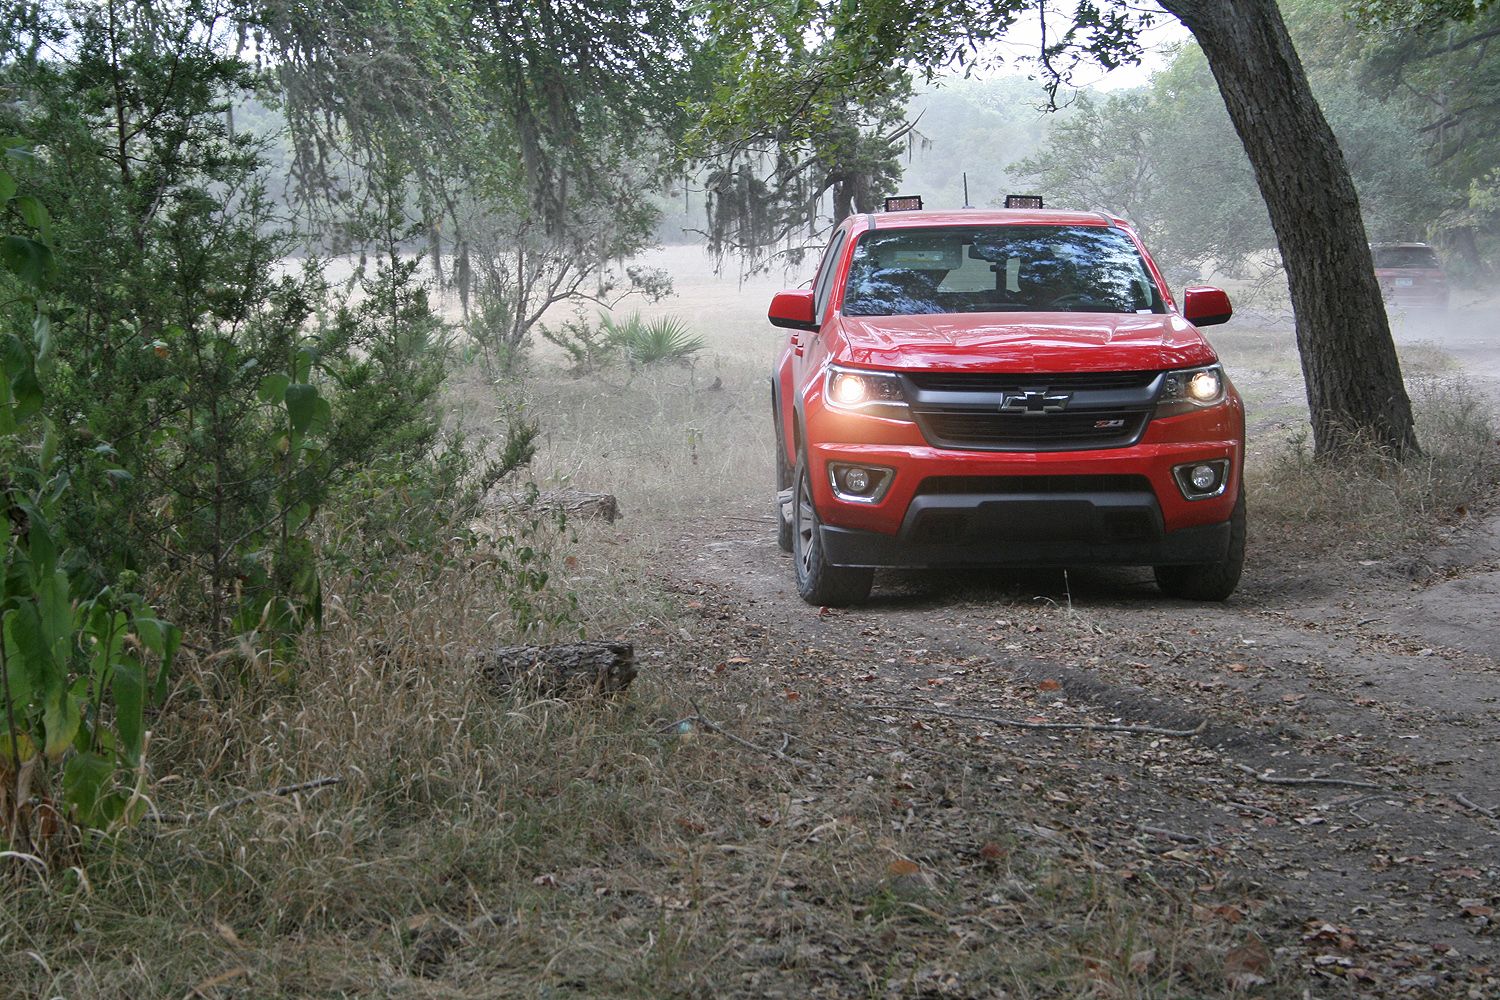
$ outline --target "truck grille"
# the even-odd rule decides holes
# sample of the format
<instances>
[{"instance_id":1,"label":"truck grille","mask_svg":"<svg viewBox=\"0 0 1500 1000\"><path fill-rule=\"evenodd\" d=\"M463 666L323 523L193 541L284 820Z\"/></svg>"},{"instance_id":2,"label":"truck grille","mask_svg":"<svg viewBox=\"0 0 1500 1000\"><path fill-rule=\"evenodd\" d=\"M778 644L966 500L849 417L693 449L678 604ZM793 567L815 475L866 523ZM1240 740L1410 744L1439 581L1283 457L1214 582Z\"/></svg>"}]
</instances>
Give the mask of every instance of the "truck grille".
<instances>
[{"instance_id":1,"label":"truck grille","mask_svg":"<svg viewBox=\"0 0 1500 1000\"><path fill-rule=\"evenodd\" d=\"M1152 384L1159 375L1158 371L1135 371L1131 372L1092 372L1033 375L1009 373L916 372L906 375L910 382L920 390L970 392L987 392L1016 391L1041 385L1058 390L1081 391L1100 391L1142 389Z\"/></svg>"},{"instance_id":2,"label":"truck grille","mask_svg":"<svg viewBox=\"0 0 1500 1000\"><path fill-rule=\"evenodd\" d=\"M1002 495L1021 494L1065 494L1127 492L1153 493L1153 489L1149 478L1139 475L1012 475L1008 476L936 476L923 479L916 490L916 496L984 494Z\"/></svg>"},{"instance_id":3,"label":"truck grille","mask_svg":"<svg viewBox=\"0 0 1500 1000\"><path fill-rule=\"evenodd\" d=\"M1160 372L1108 372L1052 374L962 373L915 373L904 376L913 416L928 441L938 447L975 450L1036 451L1088 450L1126 447L1138 441L1149 422L1160 387Z\"/></svg>"}]
</instances>

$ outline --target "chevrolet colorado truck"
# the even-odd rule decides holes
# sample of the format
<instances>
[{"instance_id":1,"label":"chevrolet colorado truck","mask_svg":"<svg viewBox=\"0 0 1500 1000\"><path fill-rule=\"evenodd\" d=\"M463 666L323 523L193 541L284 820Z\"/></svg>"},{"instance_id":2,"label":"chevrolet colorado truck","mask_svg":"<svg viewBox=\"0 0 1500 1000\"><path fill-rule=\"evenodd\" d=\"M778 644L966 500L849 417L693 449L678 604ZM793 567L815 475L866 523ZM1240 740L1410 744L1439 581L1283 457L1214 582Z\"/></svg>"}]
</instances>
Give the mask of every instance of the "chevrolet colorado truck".
<instances>
[{"instance_id":1,"label":"chevrolet colorado truck","mask_svg":"<svg viewBox=\"0 0 1500 1000\"><path fill-rule=\"evenodd\" d=\"M1226 293L1213 287L1188 287L1178 304L1131 225L1107 214L1016 208L1000 210L897 211L849 216L835 231L809 288L779 292L768 309L771 324L790 331L771 378L777 461L779 544L792 555L799 592L808 603L838 606L867 600L876 567L1025 567L1115 564L1150 566L1167 596L1223 601L1235 590L1243 566L1246 520L1243 490L1244 415L1242 402L1199 327L1226 322L1233 312Z\"/></svg>"}]
</instances>

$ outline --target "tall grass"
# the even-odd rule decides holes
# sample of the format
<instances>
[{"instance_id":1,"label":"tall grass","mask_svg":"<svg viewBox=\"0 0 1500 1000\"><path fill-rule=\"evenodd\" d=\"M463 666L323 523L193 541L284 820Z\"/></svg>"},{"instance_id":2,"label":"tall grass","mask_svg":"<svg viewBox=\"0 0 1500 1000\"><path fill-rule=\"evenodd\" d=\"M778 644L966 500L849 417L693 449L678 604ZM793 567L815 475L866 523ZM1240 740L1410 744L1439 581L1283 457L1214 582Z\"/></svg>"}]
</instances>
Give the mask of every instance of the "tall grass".
<instances>
[{"instance_id":1,"label":"tall grass","mask_svg":"<svg viewBox=\"0 0 1500 1000\"><path fill-rule=\"evenodd\" d=\"M1273 550L1286 548L1308 555L1384 558L1412 545L1431 544L1455 526L1495 505L1500 484L1500 443L1488 403L1457 375L1427 374L1408 380L1422 453L1397 464L1374 448L1330 462L1315 461L1301 436L1249 473L1253 544Z\"/></svg>"}]
</instances>

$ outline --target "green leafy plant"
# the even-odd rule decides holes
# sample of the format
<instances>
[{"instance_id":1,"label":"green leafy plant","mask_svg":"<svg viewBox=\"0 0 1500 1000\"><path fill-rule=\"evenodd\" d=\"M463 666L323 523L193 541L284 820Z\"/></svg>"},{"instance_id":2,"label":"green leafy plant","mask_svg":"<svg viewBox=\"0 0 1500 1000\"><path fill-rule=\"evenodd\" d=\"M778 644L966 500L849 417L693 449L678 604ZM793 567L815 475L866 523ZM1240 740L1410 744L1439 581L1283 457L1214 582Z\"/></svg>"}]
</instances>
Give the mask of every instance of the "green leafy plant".
<instances>
[{"instance_id":1,"label":"green leafy plant","mask_svg":"<svg viewBox=\"0 0 1500 1000\"><path fill-rule=\"evenodd\" d=\"M609 335L609 328L602 322L596 325L581 317L563 320L556 328L540 323L537 330L543 338L564 350L571 360L574 374L583 375L611 364L618 355L621 345Z\"/></svg>"},{"instance_id":2,"label":"green leafy plant","mask_svg":"<svg viewBox=\"0 0 1500 1000\"><path fill-rule=\"evenodd\" d=\"M357 296L335 292L317 258L286 268L297 242L267 184L273 142L231 125L225 109L256 94L266 81L201 27L209 9L192 3L147 12L121 5L65 5L48 30L67 40L76 57L58 61L18 48L0 63L0 82L19 97L0 108L0 131L33 136L47 153L18 163L16 172L50 209L57 265L46 286L52 311L43 412L52 419L76 488L63 493L55 518L76 549L74 557L100 588L126 570L139 573L216 652L232 641L280 680L292 677L293 636L321 619L317 517L341 483L382 459L420 463L438 431L433 399L447 366L448 333L400 249L410 234L402 163L366 180L367 200L345 220L345 235L376 251L375 266L356 272ZM11 240L17 275L44 257ZM91 456L103 441L112 446L109 469Z\"/></svg>"},{"instance_id":3,"label":"green leafy plant","mask_svg":"<svg viewBox=\"0 0 1500 1000\"><path fill-rule=\"evenodd\" d=\"M518 507L505 517L503 531L494 535L491 542L496 573L493 578L499 595L511 612L513 627L518 634L525 635L567 630L576 623L577 597L570 591L561 590L556 584L556 565L564 559L562 546L570 537L567 515L560 507L550 508L541 501L540 491L534 483L527 483Z\"/></svg>"},{"instance_id":4,"label":"green leafy plant","mask_svg":"<svg viewBox=\"0 0 1500 1000\"><path fill-rule=\"evenodd\" d=\"M137 574L122 572L115 586L95 588L58 524L57 513L78 490L74 476L83 462L101 467L106 481L123 477L107 444L98 444L82 457L65 454L57 427L44 414L43 376L51 360L51 322L38 306L37 292L53 267L46 210L32 198L17 195L14 176L0 170L0 185L8 214L24 228L5 237L4 267L16 284L19 301L34 310L30 342L11 329L0 334L0 566L0 828L10 845L30 852L72 824L101 828L137 819L146 809L139 790L146 744L145 712L167 694L169 670L181 636L130 590Z\"/></svg>"},{"instance_id":5,"label":"green leafy plant","mask_svg":"<svg viewBox=\"0 0 1500 1000\"><path fill-rule=\"evenodd\" d=\"M608 341L621 349L632 366L647 366L660 363L690 364L706 345L702 338L692 333L690 328L681 318L666 316L647 322L636 312L622 320L602 315L600 322Z\"/></svg>"}]
</instances>

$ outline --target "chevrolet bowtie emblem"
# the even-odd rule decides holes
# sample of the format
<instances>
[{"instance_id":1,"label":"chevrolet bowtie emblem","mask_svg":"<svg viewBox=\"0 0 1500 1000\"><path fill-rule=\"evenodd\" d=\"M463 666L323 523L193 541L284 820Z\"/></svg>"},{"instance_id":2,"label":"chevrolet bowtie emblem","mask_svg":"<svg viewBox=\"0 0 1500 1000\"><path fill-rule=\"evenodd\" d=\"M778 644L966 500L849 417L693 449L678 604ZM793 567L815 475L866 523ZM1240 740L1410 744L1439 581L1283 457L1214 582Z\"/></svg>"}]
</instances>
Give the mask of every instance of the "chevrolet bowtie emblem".
<instances>
[{"instance_id":1,"label":"chevrolet bowtie emblem","mask_svg":"<svg viewBox=\"0 0 1500 1000\"><path fill-rule=\"evenodd\" d=\"M1025 390L1021 392L1006 394L1000 407L1000 412L1028 415L1044 415L1063 411L1071 399L1071 394L1064 392L1050 392L1046 390Z\"/></svg>"}]
</instances>

